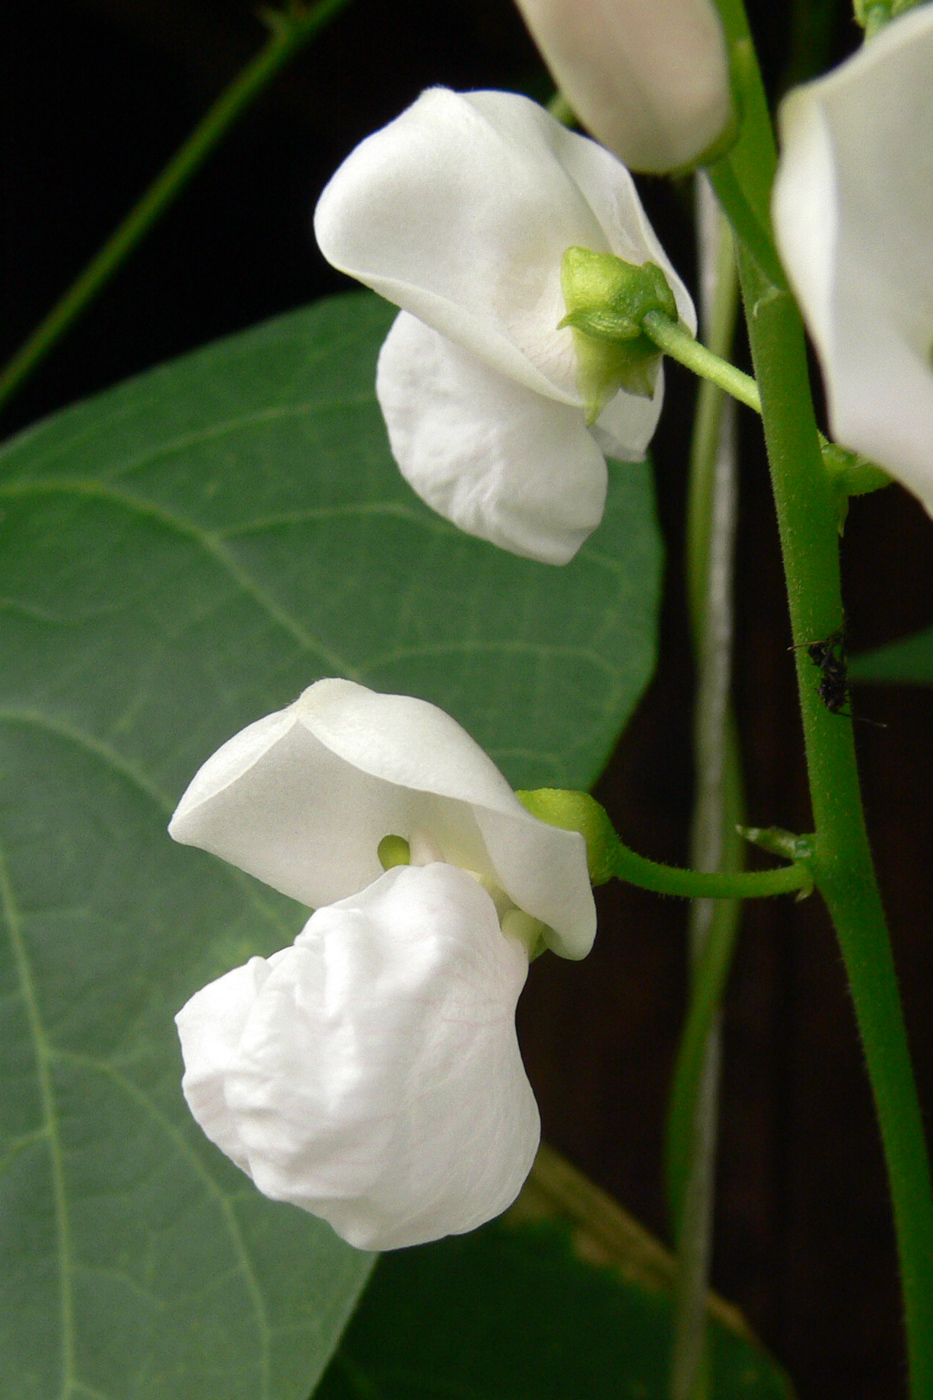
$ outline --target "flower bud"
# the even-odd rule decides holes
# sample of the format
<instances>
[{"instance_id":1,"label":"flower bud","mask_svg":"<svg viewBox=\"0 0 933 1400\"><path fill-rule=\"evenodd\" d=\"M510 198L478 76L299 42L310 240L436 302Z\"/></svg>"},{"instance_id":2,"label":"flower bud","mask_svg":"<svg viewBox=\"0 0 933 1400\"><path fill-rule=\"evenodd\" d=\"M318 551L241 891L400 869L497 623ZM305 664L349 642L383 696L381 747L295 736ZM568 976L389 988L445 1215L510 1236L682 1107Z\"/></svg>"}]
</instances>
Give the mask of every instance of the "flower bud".
<instances>
[{"instance_id":1,"label":"flower bud","mask_svg":"<svg viewBox=\"0 0 933 1400\"><path fill-rule=\"evenodd\" d=\"M562 93L587 129L635 171L662 172L689 165L720 141L733 115L726 41L719 16L711 0L516 0L519 7Z\"/></svg>"}]
</instances>

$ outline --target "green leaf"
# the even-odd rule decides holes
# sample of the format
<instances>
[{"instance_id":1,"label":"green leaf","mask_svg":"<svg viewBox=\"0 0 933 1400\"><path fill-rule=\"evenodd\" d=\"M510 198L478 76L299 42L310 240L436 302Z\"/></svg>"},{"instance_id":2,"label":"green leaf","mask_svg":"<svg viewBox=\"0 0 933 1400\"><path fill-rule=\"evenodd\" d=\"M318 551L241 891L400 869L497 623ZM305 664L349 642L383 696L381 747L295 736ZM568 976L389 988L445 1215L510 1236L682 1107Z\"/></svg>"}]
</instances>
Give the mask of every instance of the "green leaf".
<instances>
[{"instance_id":1,"label":"green leaf","mask_svg":"<svg viewBox=\"0 0 933 1400\"><path fill-rule=\"evenodd\" d=\"M531 564L464 537L419 504L392 465L373 391L375 356L393 313L363 294L295 313L159 369L36 426L0 452L0 1073L0 1395L15 1400L299 1400L320 1375L372 1263L306 1214L264 1200L190 1122L178 1086L181 1068L172 1015L197 987L237 963L290 943L307 912L204 854L173 846L164 830L174 803L199 764L228 736L326 674L348 674L380 689L410 691L443 704L491 750L516 785L586 787L595 778L652 669L660 555L647 467L615 467L606 523L566 570Z\"/></svg>"},{"instance_id":2,"label":"green leaf","mask_svg":"<svg viewBox=\"0 0 933 1400\"><path fill-rule=\"evenodd\" d=\"M545 1147L513 1212L475 1234L381 1257L370 1286L315 1396L317 1400L546 1400L667 1400L676 1265L669 1253L611 1201ZM709 1318L710 1394L718 1400L793 1400L787 1377L762 1349L734 1308L711 1296Z\"/></svg>"},{"instance_id":3,"label":"green leaf","mask_svg":"<svg viewBox=\"0 0 933 1400\"><path fill-rule=\"evenodd\" d=\"M851 658L849 665L849 680L857 682L880 682L910 684L933 684L933 627L923 631Z\"/></svg>"}]
</instances>

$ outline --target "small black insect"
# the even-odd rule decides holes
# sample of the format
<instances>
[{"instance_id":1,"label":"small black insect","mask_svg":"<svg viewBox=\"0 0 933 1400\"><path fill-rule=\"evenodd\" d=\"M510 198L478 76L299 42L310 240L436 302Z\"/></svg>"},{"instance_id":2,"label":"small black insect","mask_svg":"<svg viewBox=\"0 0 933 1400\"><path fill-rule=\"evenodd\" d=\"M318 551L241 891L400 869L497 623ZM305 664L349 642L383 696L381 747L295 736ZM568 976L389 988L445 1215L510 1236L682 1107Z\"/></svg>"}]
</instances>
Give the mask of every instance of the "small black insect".
<instances>
[{"instance_id":1,"label":"small black insect","mask_svg":"<svg viewBox=\"0 0 933 1400\"><path fill-rule=\"evenodd\" d=\"M847 675L847 638L846 627L844 623L824 640L797 645L806 648L808 655L821 674L817 691L824 705L831 713L879 727L888 727L882 723L859 716L855 716L843 709L849 698Z\"/></svg>"},{"instance_id":2,"label":"small black insect","mask_svg":"<svg viewBox=\"0 0 933 1400\"><path fill-rule=\"evenodd\" d=\"M843 707L848 700L846 631L844 624L824 640L805 644L810 660L820 669L821 677L817 692L826 707L833 714L843 714Z\"/></svg>"}]
</instances>

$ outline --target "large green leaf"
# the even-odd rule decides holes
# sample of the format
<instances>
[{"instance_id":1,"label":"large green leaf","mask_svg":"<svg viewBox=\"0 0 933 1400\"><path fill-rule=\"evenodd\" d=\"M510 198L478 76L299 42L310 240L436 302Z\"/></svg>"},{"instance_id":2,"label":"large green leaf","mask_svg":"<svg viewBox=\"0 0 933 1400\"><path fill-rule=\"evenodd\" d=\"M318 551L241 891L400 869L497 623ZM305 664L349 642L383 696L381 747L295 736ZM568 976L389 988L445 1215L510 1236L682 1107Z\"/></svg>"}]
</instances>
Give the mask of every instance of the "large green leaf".
<instances>
[{"instance_id":1,"label":"large green leaf","mask_svg":"<svg viewBox=\"0 0 933 1400\"><path fill-rule=\"evenodd\" d=\"M384 1256L314 1400L579 1400L665 1400L668 1395L676 1263L659 1243L552 1152L545 1148L514 1211L473 1235ZM793 1400L788 1378L761 1348L736 1311L713 1297L709 1312L709 1394L719 1400Z\"/></svg>"},{"instance_id":2,"label":"large green leaf","mask_svg":"<svg viewBox=\"0 0 933 1400\"><path fill-rule=\"evenodd\" d=\"M392 314L377 299L358 294L291 315L162 368L51 419L13 441L0 456L0 941L0 1394L7 1400L292 1400L307 1393L329 1356L371 1264L303 1213L264 1201L189 1122L178 1088L180 1062L171 1016L196 987L250 955L286 945L300 926L304 911L201 853L174 847L164 832L169 813L195 768L223 739L327 673L422 695L446 706L492 751L516 785L588 785L595 777L652 669L660 555L647 468L616 467L606 522L578 559L563 571L530 564L462 536L419 504L393 468L373 392L375 356Z\"/></svg>"},{"instance_id":3,"label":"large green leaf","mask_svg":"<svg viewBox=\"0 0 933 1400\"><path fill-rule=\"evenodd\" d=\"M849 665L849 679L856 682L883 682L899 684L933 684L933 627L853 657Z\"/></svg>"}]
</instances>

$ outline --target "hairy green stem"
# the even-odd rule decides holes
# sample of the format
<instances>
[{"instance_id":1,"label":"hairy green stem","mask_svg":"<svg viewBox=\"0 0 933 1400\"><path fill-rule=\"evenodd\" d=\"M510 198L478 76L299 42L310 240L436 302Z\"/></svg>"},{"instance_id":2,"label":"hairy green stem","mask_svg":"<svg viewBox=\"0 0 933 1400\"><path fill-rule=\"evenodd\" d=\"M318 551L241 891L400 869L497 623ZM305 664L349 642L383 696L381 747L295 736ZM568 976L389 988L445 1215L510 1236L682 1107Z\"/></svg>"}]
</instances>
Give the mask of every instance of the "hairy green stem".
<instances>
[{"instance_id":1,"label":"hairy green stem","mask_svg":"<svg viewBox=\"0 0 933 1400\"><path fill-rule=\"evenodd\" d=\"M347 4L350 0L320 0L309 8L293 4L284 12L266 11L264 17L271 31L267 43L215 102L165 168L71 286L0 372L0 406L6 403L33 372L136 247L244 111L299 49Z\"/></svg>"},{"instance_id":2,"label":"hairy green stem","mask_svg":"<svg viewBox=\"0 0 933 1400\"><path fill-rule=\"evenodd\" d=\"M753 357L762 394L764 420L787 580L815 827L813 874L832 916L846 968L873 1091L888 1168L901 1263L913 1400L933 1400L933 1198L926 1146L907 1043L893 959L869 849L860 796L851 721L826 709L815 685L805 644L831 635L843 622L838 553L838 528L832 489L824 471L809 390L803 329L792 298L765 285L755 264L746 257L740 263Z\"/></svg>"},{"instance_id":3,"label":"hairy green stem","mask_svg":"<svg viewBox=\"0 0 933 1400\"><path fill-rule=\"evenodd\" d=\"M658 311L650 311L644 317L641 324L645 333L665 353L704 379L709 381L756 412L761 413L761 402L758 387L754 379L697 341L687 328Z\"/></svg>"},{"instance_id":4,"label":"hairy green stem","mask_svg":"<svg viewBox=\"0 0 933 1400\"><path fill-rule=\"evenodd\" d=\"M690 898L735 899L762 897L803 891L809 893L814 883L806 865L798 863L766 871L753 872L731 871L700 871L659 863L634 852L620 843L615 856L613 872L618 878L654 892Z\"/></svg>"},{"instance_id":5,"label":"hairy green stem","mask_svg":"<svg viewBox=\"0 0 933 1400\"><path fill-rule=\"evenodd\" d=\"M701 870L741 870L745 847L735 828L743 818L740 759L729 699L732 649L732 585L736 505L735 406L713 383L701 382L693 434L687 526L687 592L697 665L697 684L694 704L696 791L690 862ZM677 1242L678 1274L669 1394L672 1400L690 1400L703 1393L706 1380L706 1311L712 1241L721 1049L721 1005L742 911L739 901L696 899L690 910L691 991L690 1005L674 1079L667 1125L667 1182L669 1209ZM697 179L698 240L702 331L715 354L729 356L735 329L738 289L731 235L707 180Z\"/></svg>"},{"instance_id":6,"label":"hairy green stem","mask_svg":"<svg viewBox=\"0 0 933 1400\"><path fill-rule=\"evenodd\" d=\"M912 1400L933 1400L933 1195L924 1131L910 1060L893 959L869 849L860 796L851 720L827 710L818 693L805 647L814 640L829 637L843 622L836 511L832 485L824 468L811 397L802 322L783 279L773 279L759 248L743 245L741 228L751 202L763 227L776 158L757 65L742 69L744 124L739 143L727 158L740 186L748 184L740 204L731 207L729 180L713 183L737 233L741 285L768 450L788 593L815 831L812 866L816 883L828 905L842 952L872 1088L888 1170L902 1278ZM718 0L731 42L748 31L741 0Z\"/></svg>"}]
</instances>

